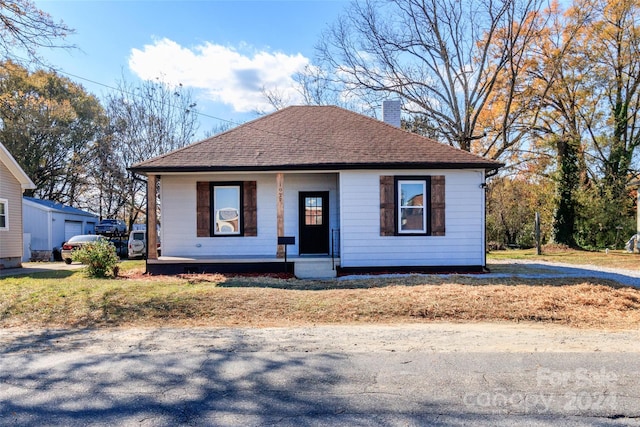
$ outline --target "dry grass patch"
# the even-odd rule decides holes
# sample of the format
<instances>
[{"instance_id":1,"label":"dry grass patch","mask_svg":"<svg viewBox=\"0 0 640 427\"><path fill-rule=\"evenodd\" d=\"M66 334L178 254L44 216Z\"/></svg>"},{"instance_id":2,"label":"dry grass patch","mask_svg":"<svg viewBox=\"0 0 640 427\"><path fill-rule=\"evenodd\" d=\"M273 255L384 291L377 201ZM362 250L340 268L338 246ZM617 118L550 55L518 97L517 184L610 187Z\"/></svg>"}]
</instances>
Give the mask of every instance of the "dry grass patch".
<instances>
[{"instance_id":1,"label":"dry grass patch","mask_svg":"<svg viewBox=\"0 0 640 427\"><path fill-rule=\"evenodd\" d=\"M637 328L640 323L640 290L606 282L564 279L528 280L509 278L487 280L483 275L469 276L411 276L369 277L351 280L310 281L272 277L239 277L213 275L145 276L138 267L123 271L124 277L117 280L89 279L80 272L65 272L65 278L45 275L0 279L0 326L79 327L123 326L281 326L350 323L407 323L440 321L455 322L513 322L530 321L574 326L619 329Z\"/></svg>"}]
</instances>

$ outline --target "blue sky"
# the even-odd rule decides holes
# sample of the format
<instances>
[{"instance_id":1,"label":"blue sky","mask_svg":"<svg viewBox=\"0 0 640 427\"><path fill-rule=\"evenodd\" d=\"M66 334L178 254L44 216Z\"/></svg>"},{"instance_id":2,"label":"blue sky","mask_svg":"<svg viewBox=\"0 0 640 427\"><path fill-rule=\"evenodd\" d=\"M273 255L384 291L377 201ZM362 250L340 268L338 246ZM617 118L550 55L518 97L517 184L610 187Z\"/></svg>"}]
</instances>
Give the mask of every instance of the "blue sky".
<instances>
[{"instance_id":1,"label":"blue sky","mask_svg":"<svg viewBox=\"0 0 640 427\"><path fill-rule=\"evenodd\" d=\"M71 51L42 51L43 56L55 68L100 98L124 76L129 81L159 78L191 88L201 114L242 122L256 117L252 111L268 109L260 93L262 87L277 87L279 91L292 90L291 75L313 60L317 43L323 30L336 20L349 4L348 0L282 0L234 1L212 0L185 1L115 0L106 1L88 0L37 0L35 4L57 21L61 20L77 32L66 40L79 48ZM220 121L201 116L199 134L214 128ZM295 99L295 92L288 95Z\"/></svg>"}]
</instances>

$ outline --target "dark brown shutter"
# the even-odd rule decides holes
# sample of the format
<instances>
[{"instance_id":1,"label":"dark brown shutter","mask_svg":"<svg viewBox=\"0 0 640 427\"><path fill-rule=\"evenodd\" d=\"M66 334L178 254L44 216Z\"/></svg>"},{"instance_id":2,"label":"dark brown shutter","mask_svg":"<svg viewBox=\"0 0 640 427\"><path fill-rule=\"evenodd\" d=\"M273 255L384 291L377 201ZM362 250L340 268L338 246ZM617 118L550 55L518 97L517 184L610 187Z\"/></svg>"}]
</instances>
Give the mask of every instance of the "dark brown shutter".
<instances>
[{"instance_id":1,"label":"dark brown shutter","mask_svg":"<svg viewBox=\"0 0 640 427\"><path fill-rule=\"evenodd\" d=\"M210 182L197 182L197 237L211 237L211 209Z\"/></svg>"},{"instance_id":2,"label":"dark brown shutter","mask_svg":"<svg viewBox=\"0 0 640 427\"><path fill-rule=\"evenodd\" d=\"M445 176L432 176L431 179L431 236L445 236Z\"/></svg>"},{"instance_id":3,"label":"dark brown shutter","mask_svg":"<svg viewBox=\"0 0 640 427\"><path fill-rule=\"evenodd\" d=\"M245 181L243 184L243 206L244 236L257 236L257 188L256 181Z\"/></svg>"},{"instance_id":4,"label":"dark brown shutter","mask_svg":"<svg viewBox=\"0 0 640 427\"><path fill-rule=\"evenodd\" d=\"M380 176L380 236L391 236L395 235L395 198L394 183L395 181L393 176Z\"/></svg>"}]
</instances>

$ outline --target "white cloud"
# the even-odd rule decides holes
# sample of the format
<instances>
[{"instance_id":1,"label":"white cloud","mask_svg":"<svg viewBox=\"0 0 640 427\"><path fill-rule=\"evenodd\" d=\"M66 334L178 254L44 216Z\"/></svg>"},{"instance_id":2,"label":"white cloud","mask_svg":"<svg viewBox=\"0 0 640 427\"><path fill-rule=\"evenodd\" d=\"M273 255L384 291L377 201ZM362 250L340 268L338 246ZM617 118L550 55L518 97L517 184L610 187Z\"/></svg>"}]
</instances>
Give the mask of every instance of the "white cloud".
<instances>
[{"instance_id":1,"label":"white cloud","mask_svg":"<svg viewBox=\"0 0 640 427\"><path fill-rule=\"evenodd\" d=\"M275 52L261 51L244 53L250 49L245 44L240 49L208 43L191 48L186 48L171 40L165 38L139 49L132 49L129 59L129 68L139 77L146 80L160 78L170 84L177 84L203 91L210 100L231 105L237 112L268 111L272 109L262 94L262 88L274 91L293 102L301 102L300 94L296 91L293 75L304 68L311 61L301 54L291 55Z\"/></svg>"}]
</instances>

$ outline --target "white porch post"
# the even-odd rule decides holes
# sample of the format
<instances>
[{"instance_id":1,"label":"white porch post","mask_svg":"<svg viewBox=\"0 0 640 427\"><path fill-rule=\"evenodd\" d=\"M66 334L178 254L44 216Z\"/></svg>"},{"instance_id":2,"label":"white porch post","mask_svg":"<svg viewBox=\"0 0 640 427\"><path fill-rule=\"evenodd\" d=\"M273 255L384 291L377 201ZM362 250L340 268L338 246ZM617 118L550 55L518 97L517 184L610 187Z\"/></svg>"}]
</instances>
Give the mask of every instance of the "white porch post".
<instances>
[{"instance_id":1,"label":"white porch post","mask_svg":"<svg viewBox=\"0 0 640 427\"><path fill-rule=\"evenodd\" d=\"M158 260L157 249L157 208L156 199L157 195L156 191L157 183L157 175L150 174L147 178L147 235L148 255L148 259Z\"/></svg>"}]
</instances>

